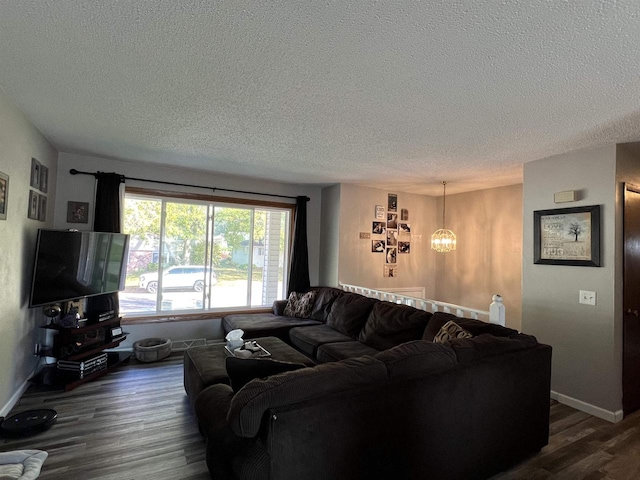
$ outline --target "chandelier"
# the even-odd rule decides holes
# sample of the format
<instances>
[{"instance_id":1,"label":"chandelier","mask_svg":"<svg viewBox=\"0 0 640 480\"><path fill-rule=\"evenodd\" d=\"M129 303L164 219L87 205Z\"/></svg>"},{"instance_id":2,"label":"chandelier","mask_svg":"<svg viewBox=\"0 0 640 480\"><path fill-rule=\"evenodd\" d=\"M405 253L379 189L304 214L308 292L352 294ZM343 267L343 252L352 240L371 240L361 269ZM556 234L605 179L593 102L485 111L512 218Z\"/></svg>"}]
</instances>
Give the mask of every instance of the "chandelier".
<instances>
[{"instance_id":1,"label":"chandelier","mask_svg":"<svg viewBox=\"0 0 640 480\"><path fill-rule=\"evenodd\" d=\"M442 224L442 228L435 231L431 237L431 248L437 252L442 253L446 253L456 249L456 236L452 231L445 228L445 211L446 189L446 182L443 180L443 201Z\"/></svg>"}]
</instances>

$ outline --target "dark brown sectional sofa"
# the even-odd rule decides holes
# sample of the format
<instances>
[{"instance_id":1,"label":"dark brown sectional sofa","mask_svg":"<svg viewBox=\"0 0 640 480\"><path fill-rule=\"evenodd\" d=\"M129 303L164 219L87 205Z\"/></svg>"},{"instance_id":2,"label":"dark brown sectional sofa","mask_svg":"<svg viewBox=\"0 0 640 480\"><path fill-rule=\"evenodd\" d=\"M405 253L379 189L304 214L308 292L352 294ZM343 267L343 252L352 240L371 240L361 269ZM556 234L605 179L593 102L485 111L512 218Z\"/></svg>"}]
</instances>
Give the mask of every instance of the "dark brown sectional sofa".
<instances>
[{"instance_id":1,"label":"dark brown sectional sofa","mask_svg":"<svg viewBox=\"0 0 640 480\"><path fill-rule=\"evenodd\" d=\"M239 389L220 383L205 388L193 402L200 426L207 439L207 462L213 478L246 479L481 479L496 474L540 450L548 442L551 359L551 347L538 343L535 338L507 328L440 312L433 314L405 306L376 300L328 287L319 287L309 319L282 316L284 302L276 302L273 314L230 315L223 318L225 332L242 327L246 339L275 334L319 364L313 367L294 366L285 372L251 380ZM445 344L432 342L441 327L451 319L474 336L454 339Z\"/></svg>"}]
</instances>

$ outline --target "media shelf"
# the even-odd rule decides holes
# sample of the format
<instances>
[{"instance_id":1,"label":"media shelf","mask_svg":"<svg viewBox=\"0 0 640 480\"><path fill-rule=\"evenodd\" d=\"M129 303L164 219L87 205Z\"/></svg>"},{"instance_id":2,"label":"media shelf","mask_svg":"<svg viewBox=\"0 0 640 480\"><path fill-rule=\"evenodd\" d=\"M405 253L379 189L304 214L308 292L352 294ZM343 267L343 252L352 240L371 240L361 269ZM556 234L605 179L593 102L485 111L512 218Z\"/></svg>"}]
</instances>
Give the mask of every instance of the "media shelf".
<instances>
[{"instance_id":1,"label":"media shelf","mask_svg":"<svg viewBox=\"0 0 640 480\"><path fill-rule=\"evenodd\" d=\"M76 328L67 328L53 324L42 327L53 332L53 346L44 349L40 352L41 356L52 357L68 363L79 362L90 362L100 355L104 350L116 347L128 336L120 332L117 336L111 337L112 329L120 326L121 317L111 319ZM106 367L83 376L80 372L63 371L57 368L55 364L48 365L31 380L42 385L54 387L62 387L66 390L70 390L82 384L95 379L111 371L129 360L131 353L125 352L107 352Z\"/></svg>"}]
</instances>

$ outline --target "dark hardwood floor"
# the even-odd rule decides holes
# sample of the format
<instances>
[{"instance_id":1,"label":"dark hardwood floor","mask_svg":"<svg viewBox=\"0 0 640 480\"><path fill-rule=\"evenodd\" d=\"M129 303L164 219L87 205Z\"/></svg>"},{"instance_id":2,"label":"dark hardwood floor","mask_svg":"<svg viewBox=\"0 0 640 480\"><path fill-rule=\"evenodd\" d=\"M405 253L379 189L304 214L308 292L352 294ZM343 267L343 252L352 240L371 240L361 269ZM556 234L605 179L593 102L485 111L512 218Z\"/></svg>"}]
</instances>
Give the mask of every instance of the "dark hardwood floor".
<instances>
[{"instance_id":1,"label":"dark hardwood floor","mask_svg":"<svg viewBox=\"0 0 640 480\"><path fill-rule=\"evenodd\" d=\"M54 408L58 413L58 420L49 430L24 439L4 440L0 450L37 449L50 453L44 464L40 478L46 480L205 480L210 478L205 462L205 444L198 430L195 418L191 411L183 386L182 355L174 355L160 362L145 364L132 359L130 363L92 382L87 383L69 392L28 390L11 413L37 408Z\"/></svg>"},{"instance_id":2,"label":"dark hardwood floor","mask_svg":"<svg viewBox=\"0 0 640 480\"><path fill-rule=\"evenodd\" d=\"M12 413L34 408L52 408L58 411L58 421L49 430L23 439L2 440L0 450L39 449L49 453L40 477L44 480L202 480L210 479L205 463L205 444L199 433L182 385L182 356L174 355L160 362L145 364L133 360L127 365L96 380L69 392L28 390ZM541 452L507 472L495 476L492 480L526 479L531 480L555 479L583 480L635 480L640 478L640 411L614 425L551 400L550 443Z\"/></svg>"}]
</instances>

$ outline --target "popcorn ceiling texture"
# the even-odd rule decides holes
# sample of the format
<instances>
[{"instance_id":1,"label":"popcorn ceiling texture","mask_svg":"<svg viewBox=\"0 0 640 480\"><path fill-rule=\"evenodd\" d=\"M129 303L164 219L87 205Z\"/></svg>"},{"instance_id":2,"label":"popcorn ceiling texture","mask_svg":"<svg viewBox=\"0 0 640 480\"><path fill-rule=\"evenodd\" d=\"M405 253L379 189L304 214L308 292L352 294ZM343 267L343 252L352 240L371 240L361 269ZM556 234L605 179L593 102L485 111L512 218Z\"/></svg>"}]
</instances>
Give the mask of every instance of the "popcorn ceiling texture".
<instances>
[{"instance_id":1,"label":"popcorn ceiling texture","mask_svg":"<svg viewBox=\"0 0 640 480\"><path fill-rule=\"evenodd\" d=\"M112 1L78 0L3 0L0 4L0 87L59 150L165 164L300 183L350 183L439 195L442 180L448 180L448 193L520 182L522 163L572 150L640 139L640 4L637 0L599 1L496 1L462 0L451 2L370 1L336 2L169 0Z\"/></svg>"}]
</instances>

